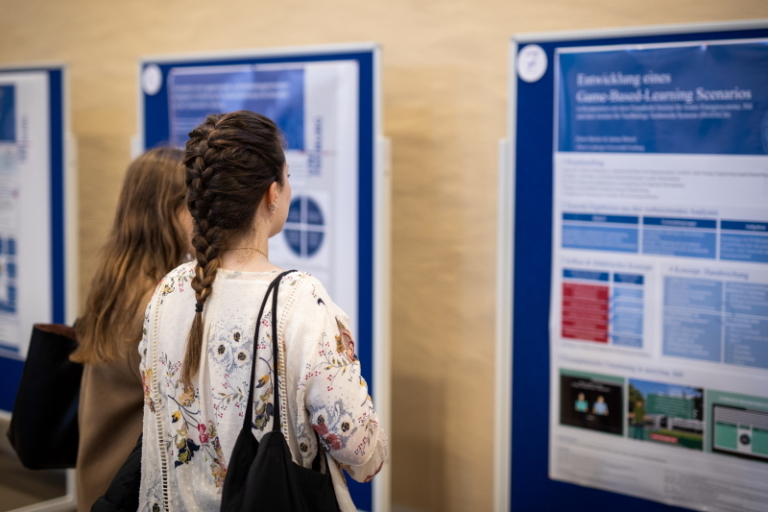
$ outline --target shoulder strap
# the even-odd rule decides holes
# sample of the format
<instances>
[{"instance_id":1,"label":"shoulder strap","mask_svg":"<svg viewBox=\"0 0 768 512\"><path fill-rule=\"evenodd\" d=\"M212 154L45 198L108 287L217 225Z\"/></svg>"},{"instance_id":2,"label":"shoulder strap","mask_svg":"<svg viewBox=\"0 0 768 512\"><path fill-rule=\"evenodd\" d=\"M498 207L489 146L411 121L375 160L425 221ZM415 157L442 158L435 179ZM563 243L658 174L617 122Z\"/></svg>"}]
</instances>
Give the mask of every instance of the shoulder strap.
<instances>
[{"instance_id":1,"label":"shoulder strap","mask_svg":"<svg viewBox=\"0 0 768 512\"><path fill-rule=\"evenodd\" d=\"M274 402L273 430L279 429L279 421L280 415L278 386L277 375L278 348L277 341L277 302L279 285L283 277L295 271L296 270L289 270L281 273L271 282L267 290L257 316L253 347L251 375L250 376L250 385L247 400L247 405L243 425L244 428L249 427L252 421L253 409L253 402L252 398L255 381L255 372L257 364L256 359L256 352L258 343L261 320L268 300L271 292L273 297L272 312L272 330L273 354L272 374L274 394L275 397ZM278 425L276 429L274 425Z\"/></svg>"}]
</instances>

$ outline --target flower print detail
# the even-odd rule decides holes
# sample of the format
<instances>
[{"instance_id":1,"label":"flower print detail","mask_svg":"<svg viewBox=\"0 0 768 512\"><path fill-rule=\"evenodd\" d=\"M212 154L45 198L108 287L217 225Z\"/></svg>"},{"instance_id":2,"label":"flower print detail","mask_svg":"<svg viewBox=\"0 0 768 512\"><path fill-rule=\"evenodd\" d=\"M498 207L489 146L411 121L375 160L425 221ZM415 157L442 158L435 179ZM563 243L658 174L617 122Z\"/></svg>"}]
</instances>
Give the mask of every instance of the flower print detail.
<instances>
[{"instance_id":1,"label":"flower print detail","mask_svg":"<svg viewBox=\"0 0 768 512\"><path fill-rule=\"evenodd\" d=\"M246 350L240 349L235 354L235 363L239 366L246 365L250 363L251 359L250 353Z\"/></svg>"},{"instance_id":2,"label":"flower print detail","mask_svg":"<svg viewBox=\"0 0 768 512\"><path fill-rule=\"evenodd\" d=\"M181 413L180 411L176 411L171 415L172 421L172 423L174 423L178 422L181 418Z\"/></svg>"},{"instance_id":3,"label":"flower print detail","mask_svg":"<svg viewBox=\"0 0 768 512\"><path fill-rule=\"evenodd\" d=\"M175 278L171 277L167 281L162 283L162 287L161 294L162 296L166 296L173 292L175 283Z\"/></svg>"},{"instance_id":4,"label":"flower print detail","mask_svg":"<svg viewBox=\"0 0 768 512\"><path fill-rule=\"evenodd\" d=\"M274 415L274 407L272 403L267 402L263 402L255 411L254 420L253 424L258 430L263 431L267 427L269 419Z\"/></svg>"},{"instance_id":5,"label":"flower print detail","mask_svg":"<svg viewBox=\"0 0 768 512\"><path fill-rule=\"evenodd\" d=\"M207 433L207 428L205 424L201 423L197 425L197 427L199 439L200 443L203 444L207 443L209 439L209 437Z\"/></svg>"},{"instance_id":6,"label":"flower print detail","mask_svg":"<svg viewBox=\"0 0 768 512\"><path fill-rule=\"evenodd\" d=\"M329 407L323 407L313 412L312 417L316 419L311 423L313 428L323 443L329 448L333 450L338 450L345 448L349 439L357 430L357 425L352 416L347 410L343 401L339 399Z\"/></svg>"},{"instance_id":7,"label":"flower print detail","mask_svg":"<svg viewBox=\"0 0 768 512\"><path fill-rule=\"evenodd\" d=\"M325 418L322 414L318 416L317 424L313 424L313 428L317 433L318 435L323 436L327 436L328 432L327 426L325 422Z\"/></svg>"},{"instance_id":8,"label":"flower print detail","mask_svg":"<svg viewBox=\"0 0 768 512\"><path fill-rule=\"evenodd\" d=\"M350 332L336 316L336 321L339 331L339 335L335 336L337 353L345 357L350 362L354 362L358 360L355 354L355 344Z\"/></svg>"},{"instance_id":9,"label":"flower print detail","mask_svg":"<svg viewBox=\"0 0 768 512\"><path fill-rule=\"evenodd\" d=\"M243 339L242 333L240 329L234 329L230 332L229 339L232 341L239 344Z\"/></svg>"},{"instance_id":10,"label":"flower print detail","mask_svg":"<svg viewBox=\"0 0 768 512\"><path fill-rule=\"evenodd\" d=\"M210 465L211 472L214 478L214 482L215 486L220 488L223 487L227 470L225 465L215 462Z\"/></svg>"},{"instance_id":11,"label":"flower print detail","mask_svg":"<svg viewBox=\"0 0 768 512\"><path fill-rule=\"evenodd\" d=\"M184 388L183 392L179 398L179 403L184 406L188 407L192 405L195 400L195 390L192 388Z\"/></svg>"},{"instance_id":12,"label":"flower print detail","mask_svg":"<svg viewBox=\"0 0 768 512\"><path fill-rule=\"evenodd\" d=\"M174 463L175 467L185 464L189 464L191 462L194 455L200 448L200 446L190 439L185 437L180 437L176 443L178 450L177 460Z\"/></svg>"},{"instance_id":13,"label":"flower print detail","mask_svg":"<svg viewBox=\"0 0 768 512\"><path fill-rule=\"evenodd\" d=\"M264 375L258 379L256 387L257 389L263 387L263 386L271 381L271 375Z\"/></svg>"},{"instance_id":14,"label":"flower print detail","mask_svg":"<svg viewBox=\"0 0 768 512\"><path fill-rule=\"evenodd\" d=\"M225 367L225 368L229 366L232 361L232 356L231 351L228 347L223 341L218 343L213 343L209 349L209 353L212 357L215 362Z\"/></svg>"},{"instance_id":15,"label":"flower print detail","mask_svg":"<svg viewBox=\"0 0 768 512\"><path fill-rule=\"evenodd\" d=\"M152 413L155 413L156 411L154 402L151 396L151 388L150 388L152 377L152 370L151 368L141 372L143 390L144 392L144 402L149 408Z\"/></svg>"}]
</instances>

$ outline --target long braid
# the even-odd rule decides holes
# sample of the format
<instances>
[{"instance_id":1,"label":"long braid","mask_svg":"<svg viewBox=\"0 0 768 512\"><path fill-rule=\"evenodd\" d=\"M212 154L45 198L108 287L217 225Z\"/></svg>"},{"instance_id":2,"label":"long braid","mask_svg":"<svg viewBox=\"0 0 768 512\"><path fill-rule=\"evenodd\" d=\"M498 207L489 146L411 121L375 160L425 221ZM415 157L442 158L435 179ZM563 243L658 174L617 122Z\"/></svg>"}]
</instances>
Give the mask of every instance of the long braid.
<instances>
[{"instance_id":1,"label":"long braid","mask_svg":"<svg viewBox=\"0 0 768 512\"><path fill-rule=\"evenodd\" d=\"M192 244L196 252L197 264L191 286L196 294L196 308L192 326L189 332L181 376L182 382L186 387L191 387L193 378L199 370L204 328L202 313L206 302L212 291L212 285L221 262L220 229L209 219L213 195L206 193L214 173L213 163L216 156L216 150L209 147L208 142L215 130L216 118L210 117L205 123L192 132L187 148L187 179L188 195L187 202L190 213L194 220Z\"/></svg>"},{"instance_id":2,"label":"long braid","mask_svg":"<svg viewBox=\"0 0 768 512\"><path fill-rule=\"evenodd\" d=\"M211 115L189 134L185 159L188 209L194 221L192 244L196 253L197 264L191 285L196 295L195 314L188 338L181 374L181 381L187 387L192 387L192 380L199 370L202 353L204 321L203 316L204 307L212 292L216 274L221 265L221 257L234 237L241 236L253 227L256 212L270 186L276 182L282 186L285 161L282 138L276 125L266 117L246 110L231 113Z\"/></svg>"}]
</instances>

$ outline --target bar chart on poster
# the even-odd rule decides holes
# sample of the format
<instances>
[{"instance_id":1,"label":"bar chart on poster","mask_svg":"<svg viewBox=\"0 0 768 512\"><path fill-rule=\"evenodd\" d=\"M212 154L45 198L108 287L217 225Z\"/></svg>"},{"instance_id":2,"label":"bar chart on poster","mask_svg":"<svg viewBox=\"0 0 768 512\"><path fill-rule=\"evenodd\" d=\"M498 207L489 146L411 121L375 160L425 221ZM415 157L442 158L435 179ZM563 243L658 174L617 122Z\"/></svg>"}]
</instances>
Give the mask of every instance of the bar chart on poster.
<instances>
[{"instance_id":1,"label":"bar chart on poster","mask_svg":"<svg viewBox=\"0 0 768 512\"><path fill-rule=\"evenodd\" d=\"M528 403L532 394L550 405L534 417L547 424L546 453L539 444L534 454L546 461L546 480L514 469L535 451L532 447L512 448L512 504L526 502L526 492L514 493L522 481L557 500L598 502L611 509L658 510L669 505L697 510L768 511L768 238L768 31L763 24L641 29L599 34L555 34L517 38L512 46L517 58L515 137L515 240L530 242L533 229L552 233L547 244L540 234L514 255L514 292L525 290L526 301L514 300L514 411ZM545 62L546 71L533 81L525 79L536 62ZM549 368L547 379L530 374L530 366ZM515 428L521 431L529 418L516 416ZM535 187L550 196L545 200L529 192ZM533 347L533 335L549 339ZM584 487L561 487L560 481Z\"/></svg>"},{"instance_id":2,"label":"bar chart on poster","mask_svg":"<svg viewBox=\"0 0 768 512\"><path fill-rule=\"evenodd\" d=\"M184 148L189 132L210 114L249 109L273 119L283 134L292 190L291 204L284 230L269 240L269 259L280 267L310 272L322 282L332 297L350 316L357 353L380 416L387 419L389 406L388 317L388 230L389 182L384 170L386 153L381 130L378 45L359 44L152 57L143 58L139 65L139 133L135 153L165 144ZM352 497L360 510L386 511L389 497L388 467L371 483L349 481Z\"/></svg>"}]
</instances>

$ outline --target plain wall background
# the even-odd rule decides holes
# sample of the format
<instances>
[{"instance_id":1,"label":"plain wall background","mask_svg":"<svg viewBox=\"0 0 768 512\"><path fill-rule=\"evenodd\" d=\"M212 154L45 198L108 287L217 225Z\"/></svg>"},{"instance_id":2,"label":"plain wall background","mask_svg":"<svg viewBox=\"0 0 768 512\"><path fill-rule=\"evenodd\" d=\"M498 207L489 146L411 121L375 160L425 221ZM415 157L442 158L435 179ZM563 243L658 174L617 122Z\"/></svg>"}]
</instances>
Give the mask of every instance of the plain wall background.
<instances>
[{"instance_id":1,"label":"plain wall background","mask_svg":"<svg viewBox=\"0 0 768 512\"><path fill-rule=\"evenodd\" d=\"M497 142L506 132L509 37L514 33L761 18L768 17L767 0L441 0L216 1L0 0L0 65L58 60L69 64L72 129L77 140L78 161L80 293L84 299L96 256L111 224L118 192L130 155L130 137L136 132L137 62L141 55L346 42L375 41L383 45L384 133L391 138L393 151L392 256L392 488L395 511L484 511L492 509L495 273L497 183Z\"/></svg>"}]
</instances>

